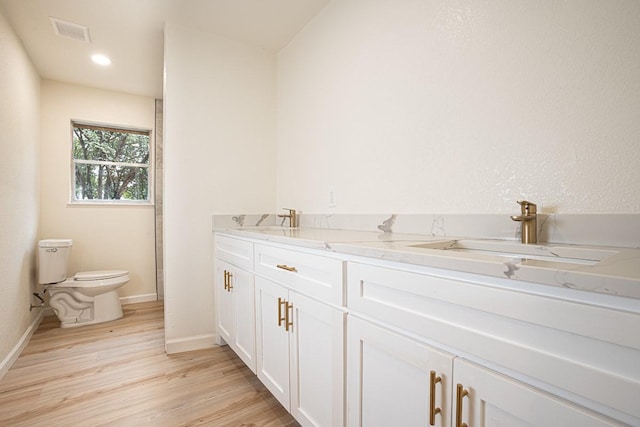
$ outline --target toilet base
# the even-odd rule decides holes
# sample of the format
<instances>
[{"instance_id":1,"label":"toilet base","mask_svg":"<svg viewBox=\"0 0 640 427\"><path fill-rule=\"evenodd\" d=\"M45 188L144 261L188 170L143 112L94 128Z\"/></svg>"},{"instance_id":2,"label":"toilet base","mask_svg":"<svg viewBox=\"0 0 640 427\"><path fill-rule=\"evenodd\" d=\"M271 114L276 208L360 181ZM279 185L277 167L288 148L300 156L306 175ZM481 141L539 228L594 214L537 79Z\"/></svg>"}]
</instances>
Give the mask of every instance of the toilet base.
<instances>
[{"instance_id":1,"label":"toilet base","mask_svg":"<svg viewBox=\"0 0 640 427\"><path fill-rule=\"evenodd\" d=\"M112 290L108 292L91 297L84 295L73 288L49 289L50 297L50 305L61 322L60 328L69 328L101 323L119 319L123 317L123 313L117 290Z\"/></svg>"}]
</instances>

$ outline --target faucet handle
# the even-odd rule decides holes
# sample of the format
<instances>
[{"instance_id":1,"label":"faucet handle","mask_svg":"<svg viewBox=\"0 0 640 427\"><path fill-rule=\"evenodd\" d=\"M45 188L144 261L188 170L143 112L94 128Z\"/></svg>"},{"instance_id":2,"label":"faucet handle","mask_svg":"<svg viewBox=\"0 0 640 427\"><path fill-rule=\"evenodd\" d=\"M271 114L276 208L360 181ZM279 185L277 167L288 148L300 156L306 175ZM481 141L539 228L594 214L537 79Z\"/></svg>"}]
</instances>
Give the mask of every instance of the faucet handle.
<instances>
[{"instance_id":1,"label":"faucet handle","mask_svg":"<svg viewBox=\"0 0 640 427\"><path fill-rule=\"evenodd\" d=\"M536 214L537 212L537 205L531 202L524 200L516 202L520 205L521 205L521 211L523 215Z\"/></svg>"}]
</instances>

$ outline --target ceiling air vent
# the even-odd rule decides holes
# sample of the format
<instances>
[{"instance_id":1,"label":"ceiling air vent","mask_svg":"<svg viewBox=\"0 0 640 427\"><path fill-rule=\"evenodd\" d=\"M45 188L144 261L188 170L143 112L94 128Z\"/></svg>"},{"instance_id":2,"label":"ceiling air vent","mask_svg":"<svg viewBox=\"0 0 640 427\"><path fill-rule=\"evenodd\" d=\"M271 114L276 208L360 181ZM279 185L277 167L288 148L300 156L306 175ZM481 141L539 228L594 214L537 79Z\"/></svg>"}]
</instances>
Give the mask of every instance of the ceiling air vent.
<instances>
[{"instance_id":1,"label":"ceiling air vent","mask_svg":"<svg viewBox=\"0 0 640 427\"><path fill-rule=\"evenodd\" d=\"M89 28L85 26L65 21L57 18L49 17L56 35L87 43L90 43Z\"/></svg>"}]
</instances>

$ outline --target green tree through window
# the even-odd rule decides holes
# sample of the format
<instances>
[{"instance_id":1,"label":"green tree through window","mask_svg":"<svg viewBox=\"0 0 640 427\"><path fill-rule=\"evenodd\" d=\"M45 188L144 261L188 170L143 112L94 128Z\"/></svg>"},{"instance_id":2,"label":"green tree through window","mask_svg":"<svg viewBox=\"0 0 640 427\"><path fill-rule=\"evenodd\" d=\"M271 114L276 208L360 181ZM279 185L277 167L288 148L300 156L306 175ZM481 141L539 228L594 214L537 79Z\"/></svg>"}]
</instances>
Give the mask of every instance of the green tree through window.
<instances>
[{"instance_id":1,"label":"green tree through window","mask_svg":"<svg viewBox=\"0 0 640 427\"><path fill-rule=\"evenodd\" d=\"M149 171L150 131L130 130L73 123L73 140L72 144L74 168L73 200L111 201L115 200L144 201L149 201Z\"/></svg>"}]
</instances>

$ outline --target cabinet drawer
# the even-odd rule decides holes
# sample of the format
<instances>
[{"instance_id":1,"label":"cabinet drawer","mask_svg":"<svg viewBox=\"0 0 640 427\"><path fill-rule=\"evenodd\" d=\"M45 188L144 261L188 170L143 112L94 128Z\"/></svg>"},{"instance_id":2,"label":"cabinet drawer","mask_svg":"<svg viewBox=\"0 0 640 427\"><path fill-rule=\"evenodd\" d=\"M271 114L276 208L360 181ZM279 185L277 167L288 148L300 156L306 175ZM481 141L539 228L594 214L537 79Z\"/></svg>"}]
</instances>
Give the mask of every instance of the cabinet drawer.
<instances>
[{"instance_id":1,"label":"cabinet drawer","mask_svg":"<svg viewBox=\"0 0 640 427\"><path fill-rule=\"evenodd\" d=\"M253 252L253 243L224 236L219 234L215 234L215 256L232 264L246 269L251 270L253 266L254 253Z\"/></svg>"},{"instance_id":2,"label":"cabinet drawer","mask_svg":"<svg viewBox=\"0 0 640 427\"><path fill-rule=\"evenodd\" d=\"M344 265L343 261L318 255L298 252L269 246L256 244L254 270L256 274L268 278L296 291L319 299L338 306L343 305L344 297L344 288L343 283L344 279Z\"/></svg>"}]
</instances>

